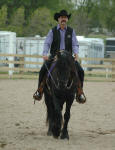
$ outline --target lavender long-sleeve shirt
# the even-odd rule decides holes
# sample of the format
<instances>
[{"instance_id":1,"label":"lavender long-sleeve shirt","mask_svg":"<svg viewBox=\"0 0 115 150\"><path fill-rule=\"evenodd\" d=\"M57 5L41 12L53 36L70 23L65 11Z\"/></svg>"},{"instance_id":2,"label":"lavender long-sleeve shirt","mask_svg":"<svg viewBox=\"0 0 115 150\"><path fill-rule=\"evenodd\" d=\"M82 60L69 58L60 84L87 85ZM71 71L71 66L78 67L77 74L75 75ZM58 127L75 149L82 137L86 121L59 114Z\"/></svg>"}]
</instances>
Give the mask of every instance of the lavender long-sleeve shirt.
<instances>
[{"instance_id":1,"label":"lavender long-sleeve shirt","mask_svg":"<svg viewBox=\"0 0 115 150\"><path fill-rule=\"evenodd\" d=\"M52 30L50 30L45 40L44 45L43 54L45 57L48 53L52 43L53 39L53 34ZM72 38L72 50L73 54L78 54L79 50L79 46L78 41L76 37L75 31L73 29ZM58 23L57 28L58 29L60 30L60 38L61 36L60 45L60 50L65 50L65 35L67 28L66 28L63 30L61 30L59 25Z\"/></svg>"}]
</instances>

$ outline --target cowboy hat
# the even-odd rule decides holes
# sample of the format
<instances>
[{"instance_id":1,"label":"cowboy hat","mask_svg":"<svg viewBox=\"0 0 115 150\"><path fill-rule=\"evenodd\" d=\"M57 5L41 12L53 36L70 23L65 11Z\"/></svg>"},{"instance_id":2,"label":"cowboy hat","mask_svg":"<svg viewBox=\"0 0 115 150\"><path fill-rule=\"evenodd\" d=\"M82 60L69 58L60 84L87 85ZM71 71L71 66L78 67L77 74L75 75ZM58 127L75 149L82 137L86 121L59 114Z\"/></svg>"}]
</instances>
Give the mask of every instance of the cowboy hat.
<instances>
[{"instance_id":1,"label":"cowboy hat","mask_svg":"<svg viewBox=\"0 0 115 150\"><path fill-rule=\"evenodd\" d=\"M62 10L58 13L56 13L54 14L54 18L57 22L59 20L57 19L61 16L67 16L68 17L68 21L71 16L71 14L68 14L66 10Z\"/></svg>"}]
</instances>

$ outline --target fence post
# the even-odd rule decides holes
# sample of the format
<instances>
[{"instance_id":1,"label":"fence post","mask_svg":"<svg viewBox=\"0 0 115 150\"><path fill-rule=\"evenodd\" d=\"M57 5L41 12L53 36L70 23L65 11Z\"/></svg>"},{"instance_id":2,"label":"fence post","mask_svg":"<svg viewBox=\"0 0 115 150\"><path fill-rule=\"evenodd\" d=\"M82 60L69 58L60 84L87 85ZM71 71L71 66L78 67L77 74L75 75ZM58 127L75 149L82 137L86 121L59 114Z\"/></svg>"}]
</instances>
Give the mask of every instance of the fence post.
<instances>
[{"instance_id":1,"label":"fence post","mask_svg":"<svg viewBox=\"0 0 115 150\"><path fill-rule=\"evenodd\" d=\"M22 57L24 56L20 57L19 61L25 62L24 61L24 57ZM20 64L19 66L20 68L24 68L24 64ZM24 71L20 71L21 75Z\"/></svg>"},{"instance_id":2,"label":"fence post","mask_svg":"<svg viewBox=\"0 0 115 150\"><path fill-rule=\"evenodd\" d=\"M108 74L109 70L110 69L106 68L106 79L108 79L109 75Z\"/></svg>"},{"instance_id":3,"label":"fence post","mask_svg":"<svg viewBox=\"0 0 115 150\"><path fill-rule=\"evenodd\" d=\"M112 72L115 72L115 61L112 61ZM112 74L112 79L114 82L115 78L115 74Z\"/></svg>"},{"instance_id":4,"label":"fence post","mask_svg":"<svg viewBox=\"0 0 115 150\"><path fill-rule=\"evenodd\" d=\"M11 32L9 36L9 54L16 54L16 33ZM13 71L12 68L14 68L14 64L10 63L12 64L9 64L9 76L11 77L13 75ZM9 59L10 61L14 61L14 57L12 56L10 56ZM10 69L11 67L11 71Z\"/></svg>"}]
</instances>

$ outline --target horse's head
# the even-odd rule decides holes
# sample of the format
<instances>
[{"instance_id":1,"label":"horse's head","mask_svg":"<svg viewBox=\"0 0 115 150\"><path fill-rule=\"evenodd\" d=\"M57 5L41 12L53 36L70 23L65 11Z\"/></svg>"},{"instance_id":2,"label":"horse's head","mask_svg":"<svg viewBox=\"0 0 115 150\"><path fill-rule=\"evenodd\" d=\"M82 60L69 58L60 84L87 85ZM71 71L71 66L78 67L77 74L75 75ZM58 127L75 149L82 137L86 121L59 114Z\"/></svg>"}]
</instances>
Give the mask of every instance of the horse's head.
<instances>
[{"instance_id":1,"label":"horse's head","mask_svg":"<svg viewBox=\"0 0 115 150\"><path fill-rule=\"evenodd\" d=\"M64 52L59 52L57 55L57 62L55 68L55 77L56 83L59 89L63 90L67 88L68 88L70 80L72 69L71 65L73 61L73 59L71 55L71 54L68 53L68 52L62 51Z\"/></svg>"}]
</instances>

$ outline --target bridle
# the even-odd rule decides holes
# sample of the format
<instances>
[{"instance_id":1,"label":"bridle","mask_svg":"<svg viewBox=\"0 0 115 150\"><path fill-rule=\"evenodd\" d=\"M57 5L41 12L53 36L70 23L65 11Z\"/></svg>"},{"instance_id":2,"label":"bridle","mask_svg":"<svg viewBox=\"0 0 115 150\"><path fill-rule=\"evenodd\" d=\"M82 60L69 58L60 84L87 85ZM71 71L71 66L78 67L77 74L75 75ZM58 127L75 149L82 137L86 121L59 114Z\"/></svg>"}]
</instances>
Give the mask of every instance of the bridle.
<instances>
[{"instance_id":1,"label":"bridle","mask_svg":"<svg viewBox=\"0 0 115 150\"><path fill-rule=\"evenodd\" d=\"M60 87L57 86L53 77L46 64L45 62L45 66L47 70L49 75L51 78L51 79L53 82L56 88L58 89Z\"/></svg>"},{"instance_id":2,"label":"bridle","mask_svg":"<svg viewBox=\"0 0 115 150\"><path fill-rule=\"evenodd\" d=\"M47 70L50 77L50 76L52 81L53 81L53 83L56 88L56 89L59 89L59 84L56 84L56 83L50 71L49 70L46 63L45 63L45 66ZM66 85L66 88L69 89L72 87L72 84L73 84L73 80L71 82L69 86ZM48 87L50 87L48 86ZM58 82L59 83L59 82ZM49 89L50 89L50 88Z\"/></svg>"}]
</instances>

